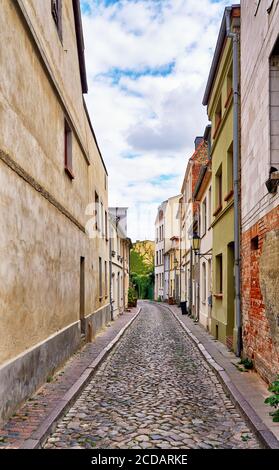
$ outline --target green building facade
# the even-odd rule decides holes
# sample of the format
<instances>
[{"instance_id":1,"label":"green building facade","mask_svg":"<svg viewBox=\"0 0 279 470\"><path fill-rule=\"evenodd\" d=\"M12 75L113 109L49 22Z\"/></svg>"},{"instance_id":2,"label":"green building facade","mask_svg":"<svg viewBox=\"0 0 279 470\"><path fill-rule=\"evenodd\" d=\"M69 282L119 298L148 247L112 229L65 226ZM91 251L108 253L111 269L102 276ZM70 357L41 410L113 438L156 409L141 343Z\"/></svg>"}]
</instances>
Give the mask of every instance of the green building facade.
<instances>
[{"instance_id":1,"label":"green building facade","mask_svg":"<svg viewBox=\"0 0 279 470\"><path fill-rule=\"evenodd\" d=\"M234 204L233 181L233 97L232 86L233 64L232 41L226 38L225 19L224 15L203 102L207 107L208 117L212 124L211 147L212 171L212 237L213 241L212 252L212 288L213 294L212 303L211 333L217 339L227 345L229 349L236 349L235 311L234 264ZM231 16L231 24L238 23L240 12L240 8L233 8Z\"/></svg>"}]
</instances>

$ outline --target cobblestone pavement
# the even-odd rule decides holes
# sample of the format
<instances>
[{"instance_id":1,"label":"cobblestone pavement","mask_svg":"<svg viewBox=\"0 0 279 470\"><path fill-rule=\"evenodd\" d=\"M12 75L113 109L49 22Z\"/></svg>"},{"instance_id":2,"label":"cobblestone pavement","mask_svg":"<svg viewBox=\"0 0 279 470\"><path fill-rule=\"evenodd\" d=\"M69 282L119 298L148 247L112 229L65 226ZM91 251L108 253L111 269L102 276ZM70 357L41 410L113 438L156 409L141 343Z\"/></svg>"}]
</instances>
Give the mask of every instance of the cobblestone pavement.
<instances>
[{"instance_id":1,"label":"cobblestone pavement","mask_svg":"<svg viewBox=\"0 0 279 470\"><path fill-rule=\"evenodd\" d=\"M28 439L32 438L33 433L37 431L40 426L44 426L45 422L52 414L58 403L71 388L81 376L82 374L102 352L136 314L138 309L133 307L130 311L120 316L96 336L94 341L87 344L79 350L50 378L50 382L43 385L37 393L30 397L0 429L0 450L5 449L20 448Z\"/></svg>"},{"instance_id":2,"label":"cobblestone pavement","mask_svg":"<svg viewBox=\"0 0 279 470\"><path fill-rule=\"evenodd\" d=\"M100 368L74 405L59 423L55 431L45 444L45 448L130 448L137 449L160 448L165 449L184 448L261 448L260 443L237 410L231 400L227 398L219 381L196 347L168 310L156 304L145 303L141 313Z\"/></svg>"}]
</instances>

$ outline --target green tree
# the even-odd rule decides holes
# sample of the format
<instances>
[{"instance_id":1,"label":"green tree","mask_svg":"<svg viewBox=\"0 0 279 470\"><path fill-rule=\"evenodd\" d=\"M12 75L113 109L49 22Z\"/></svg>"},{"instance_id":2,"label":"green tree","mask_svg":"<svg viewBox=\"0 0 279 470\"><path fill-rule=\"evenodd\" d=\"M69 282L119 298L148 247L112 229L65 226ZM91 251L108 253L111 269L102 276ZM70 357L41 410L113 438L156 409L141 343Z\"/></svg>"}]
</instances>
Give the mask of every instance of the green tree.
<instances>
[{"instance_id":1,"label":"green tree","mask_svg":"<svg viewBox=\"0 0 279 470\"><path fill-rule=\"evenodd\" d=\"M153 299L154 273L154 258L153 253L150 253L150 249L146 242L142 242L136 244L132 250L130 256L131 282L137 293L138 298L143 299Z\"/></svg>"}]
</instances>

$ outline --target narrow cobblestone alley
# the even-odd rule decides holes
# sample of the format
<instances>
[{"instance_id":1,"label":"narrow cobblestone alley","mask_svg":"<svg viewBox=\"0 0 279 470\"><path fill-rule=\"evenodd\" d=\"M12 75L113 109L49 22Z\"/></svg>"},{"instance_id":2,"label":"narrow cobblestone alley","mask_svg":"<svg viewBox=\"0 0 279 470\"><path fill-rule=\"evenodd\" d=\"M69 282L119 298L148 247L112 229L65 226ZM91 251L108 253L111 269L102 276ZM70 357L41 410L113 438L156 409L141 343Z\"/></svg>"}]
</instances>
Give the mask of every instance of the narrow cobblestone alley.
<instances>
[{"instance_id":1,"label":"narrow cobblestone alley","mask_svg":"<svg viewBox=\"0 0 279 470\"><path fill-rule=\"evenodd\" d=\"M218 379L206 362L193 342L182 330L179 324L168 310L162 306L145 302L141 313L100 368L71 409L59 422L55 431L45 443L45 448L160 448L164 449L173 448L259 448L262 446L233 404L226 396Z\"/></svg>"}]
</instances>

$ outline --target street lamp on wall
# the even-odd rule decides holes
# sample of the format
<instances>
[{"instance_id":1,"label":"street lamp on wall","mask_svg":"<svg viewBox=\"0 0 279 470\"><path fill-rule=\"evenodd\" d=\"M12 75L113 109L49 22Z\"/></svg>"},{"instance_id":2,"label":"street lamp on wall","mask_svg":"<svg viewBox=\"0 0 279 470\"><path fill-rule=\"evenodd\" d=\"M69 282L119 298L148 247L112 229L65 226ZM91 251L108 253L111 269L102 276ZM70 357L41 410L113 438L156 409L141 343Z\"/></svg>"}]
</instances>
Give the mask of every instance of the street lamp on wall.
<instances>
[{"instance_id":1,"label":"street lamp on wall","mask_svg":"<svg viewBox=\"0 0 279 470\"><path fill-rule=\"evenodd\" d=\"M198 234L196 233L198 232L194 232L193 234L192 243L192 247L196 255L198 255L200 250L200 246L201 240Z\"/></svg>"},{"instance_id":2,"label":"street lamp on wall","mask_svg":"<svg viewBox=\"0 0 279 470\"><path fill-rule=\"evenodd\" d=\"M195 232L193 233L192 242L192 248L196 256L201 257L212 257L212 254L210 253L200 253L201 238L199 236L197 232Z\"/></svg>"}]
</instances>

